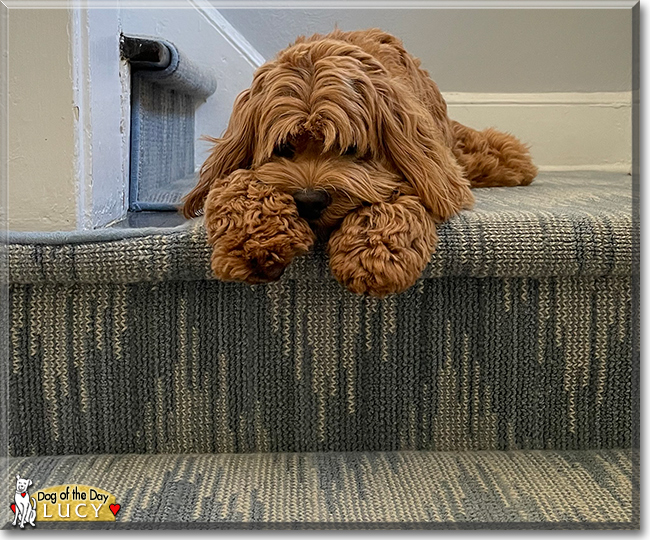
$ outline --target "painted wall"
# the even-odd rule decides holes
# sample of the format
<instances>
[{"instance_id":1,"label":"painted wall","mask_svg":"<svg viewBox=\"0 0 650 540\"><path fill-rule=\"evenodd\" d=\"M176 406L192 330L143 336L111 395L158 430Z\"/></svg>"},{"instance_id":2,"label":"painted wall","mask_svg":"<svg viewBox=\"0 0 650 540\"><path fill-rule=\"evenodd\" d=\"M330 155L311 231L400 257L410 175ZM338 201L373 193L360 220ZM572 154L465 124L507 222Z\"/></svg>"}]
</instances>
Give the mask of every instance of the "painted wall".
<instances>
[{"instance_id":1,"label":"painted wall","mask_svg":"<svg viewBox=\"0 0 650 540\"><path fill-rule=\"evenodd\" d=\"M443 92L505 93L574 92L617 92L631 90L632 10L520 9L364 9L220 9L221 13L268 59L300 35L331 31L337 23L343 31L379 27L401 38L409 51L420 58Z\"/></svg>"},{"instance_id":2,"label":"painted wall","mask_svg":"<svg viewBox=\"0 0 650 540\"><path fill-rule=\"evenodd\" d=\"M102 226L121 215L126 209L128 120L128 83L121 69L116 40L120 32L158 36L171 40L194 61L218 72L218 91L197 109L197 135L219 136L225 127L236 95L250 84L255 65L292 41L299 34L330 30L336 22L345 29L379 25L403 38L410 50L421 57L445 94L452 117L479 129L491 125L516 134L532 146L533 157L542 169L581 168L628 170L631 156L631 10L517 10L417 10L217 10L206 0L190 0L186 10L109 10L75 18L68 9L9 10L8 133L8 224L12 230L65 230ZM249 49L225 27L231 25L254 45ZM196 165L205 158L207 145L201 142L197 145ZM75 39L85 32L89 40L85 49Z\"/></svg>"},{"instance_id":3,"label":"painted wall","mask_svg":"<svg viewBox=\"0 0 650 540\"><path fill-rule=\"evenodd\" d=\"M36 231L86 229L101 227L124 217L128 204L129 84L128 69L119 54L119 33L160 37L171 41L195 63L217 71L219 79L217 92L198 108L196 118L196 166L205 159L209 146L198 138L204 135L219 135L225 127L236 95L250 83L255 65L233 48L213 21L222 17L209 5L188 4L186 9L130 9L127 3L120 9L10 9L8 19L9 49L8 166L8 227L17 231L32 230Z\"/></svg>"},{"instance_id":4,"label":"painted wall","mask_svg":"<svg viewBox=\"0 0 650 540\"><path fill-rule=\"evenodd\" d=\"M72 230L77 226L76 199L74 116L71 61L69 42L69 14L67 10L12 10L8 14L9 63L8 67L8 220L11 230Z\"/></svg>"},{"instance_id":5,"label":"painted wall","mask_svg":"<svg viewBox=\"0 0 650 540\"><path fill-rule=\"evenodd\" d=\"M416 9L220 9L221 14L269 60L301 34L327 33L337 25L344 30L380 27L400 37L409 51L419 58L439 86L449 106L449 116L476 129L492 127L513 133L530 146L533 158L541 170L596 169L628 172L631 166L632 9L577 10L573 9Z\"/></svg>"}]
</instances>

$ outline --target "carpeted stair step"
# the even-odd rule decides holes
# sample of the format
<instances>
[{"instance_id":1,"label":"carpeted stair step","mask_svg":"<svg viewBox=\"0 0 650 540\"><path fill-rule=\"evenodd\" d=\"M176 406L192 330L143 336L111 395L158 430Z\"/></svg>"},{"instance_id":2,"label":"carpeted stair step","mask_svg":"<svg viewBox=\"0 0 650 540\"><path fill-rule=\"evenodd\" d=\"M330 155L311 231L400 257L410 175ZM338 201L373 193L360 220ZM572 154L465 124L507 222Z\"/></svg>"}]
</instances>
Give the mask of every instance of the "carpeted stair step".
<instances>
[{"instance_id":1,"label":"carpeted stair step","mask_svg":"<svg viewBox=\"0 0 650 540\"><path fill-rule=\"evenodd\" d=\"M121 40L122 56L130 62L131 79L130 172L130 210L173 210L183 195L196 183L195 170L195 108L213 93L217 86L217 77L211 69L194 63L173 44L167 41L139 36L123 36Z\"/></svg>"},{"instance_id":2,"label":"carpeted stair step","mask_svg":"<svg viewBox=\"0 0 650 540\"><path fill-rule=\"evenodd\" d=\"M32 491L63 484L82 484L110 492L121 507L115 523L95 524L102 528L119 527L214 528L225 527L264 528L324 528L340 526L366 528L619 528L638 528L638 478L633 475L639 454L628 450L605 450L597 451L530 451L410 452L153 455L101 455L13 458L4 470L3 485L9 486L18 474L34 481ZM3 510L4 523L14 517L6 504ZM53 524L37 522L39 530Z\"/></svg>"},{"instance_id":3,"label":"carpeted stair step","mask_svg":"<svg viewBox=\"0 0 650 540\"><path fill-rule=\"evenodd\" d=\"M632 220L630 176L585 172L542 174L530 187L476 190L476 207L439 227L440 245L422 279L411 290L383 301L351 295L330 276L322 251L297 260L278 283L253 287L210 279L208 246L200 223L169 230L107 230L88 233L11 234L9 248L10 292L8 441L13 456L116 453L307 452L339 451L572 449L625 448L634 446L633 379L639 338L632 321L638 305L633 304L633 256L638 230Z\"/></svg>"}]
</instances>

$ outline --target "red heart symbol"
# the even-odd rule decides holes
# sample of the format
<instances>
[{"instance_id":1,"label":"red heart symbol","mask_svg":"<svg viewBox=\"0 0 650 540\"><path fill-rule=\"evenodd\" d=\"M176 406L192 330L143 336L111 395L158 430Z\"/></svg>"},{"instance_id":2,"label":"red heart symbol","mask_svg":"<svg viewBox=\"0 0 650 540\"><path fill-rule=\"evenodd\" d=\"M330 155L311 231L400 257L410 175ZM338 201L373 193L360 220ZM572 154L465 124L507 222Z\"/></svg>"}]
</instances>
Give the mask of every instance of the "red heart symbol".
<instances>
[{"instance_id":1,"label":"red heart symbol","mask_svg":"<svg viewBox=\"0 0 650 540\"><path fill-rule=\"evenodd\" d=\"M15 513L16 509L16 507L15 503L11 503L10 506L13 513Z\"/></svg>"},{"instance_id":2,"label":"red heart symbol","mask_svg":"<svg viewBox=\"0 0 650 540\"><path fill-rule=\"evenodd\" d=\"M108 506L115 517L119 511L121 507L121 505L117 504L112 504Z\"/></svg>"}]
</instances>

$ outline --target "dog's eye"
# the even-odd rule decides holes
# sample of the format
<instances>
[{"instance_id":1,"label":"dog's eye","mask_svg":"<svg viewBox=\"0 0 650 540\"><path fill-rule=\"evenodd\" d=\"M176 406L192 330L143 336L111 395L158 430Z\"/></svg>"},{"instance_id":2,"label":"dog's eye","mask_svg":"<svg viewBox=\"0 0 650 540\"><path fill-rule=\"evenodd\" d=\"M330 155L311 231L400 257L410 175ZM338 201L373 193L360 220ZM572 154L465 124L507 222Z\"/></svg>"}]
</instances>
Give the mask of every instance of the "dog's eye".
<instances>
[{"instance_id":1,"label":"dog's eye","mask_svg":"<svg viewBox=\"0 0 650 540\"><path fill-rule=\"evenodd\" d=\"M285 142L275 147L273 152L274 156L289 159L293 158L295 154L295 149L293 145L289 143Z\"/></svg>"},{"instance_id":2,"label":"dog's eye","mask_svg":"<svg viewBox=\"0 0 650 540\"><path fill-rule=\"evenodd\" d=\"M358 149L356 145L351 145L353 146L349 146L345 151L343 155L350 156L356 156L358 152Z\"/></svg>"}]
</instances>

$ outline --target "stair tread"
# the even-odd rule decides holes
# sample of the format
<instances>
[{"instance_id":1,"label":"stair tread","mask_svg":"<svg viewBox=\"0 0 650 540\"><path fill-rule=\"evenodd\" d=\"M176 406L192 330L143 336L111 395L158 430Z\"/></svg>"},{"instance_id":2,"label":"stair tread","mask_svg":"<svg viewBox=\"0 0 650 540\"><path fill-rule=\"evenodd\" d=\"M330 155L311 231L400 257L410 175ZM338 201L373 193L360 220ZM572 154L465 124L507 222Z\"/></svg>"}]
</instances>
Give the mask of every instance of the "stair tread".
<instances>
[{"instance_id":1,"label":"stair tread","mask_svg":"<svg viewBox=\"0 0 650 540\"><path fill-rule=\"evenodd\" d=\"M475 277L516 277L630 275L633 265L633 253L638 240L637 227L632 218L632 178L625 174L589 171L542 173L529 187L475 189L476 205L471 211L465 211L439 227L439 245L422 277L462 276ZM130 283L175 280L202 280L211 278L209 263L210 251L200 219L178 227L163 229L105 229L96 231L45 233L9 233L9 280L14 283L68 282L109 283ZM283 279L312 279L331 278L322 248L297 260L286 271Z\"/></svg>"},{"instance_id":2,"label":"stair tread","mask_svg":"<svg viewBox=\"0 0 650 540\"><path fill-rule=\"evenodd\" d=\"M292 523L313 524L361 524L367 528L384 524L432 527L443 525L502 527L510 523L542 528L571 527L638 528L638 479L638 451L626 449L611 450L561 451L519 451L310 453L138 455L96 455L8 458L2 484L8 486L17 473L34 481L33 491L58 484L76 483L97 487L112 493L121 507L118 521L127 524L195 522L207 527L233 523L278 525ZM4 509L6 521L11 518L8 504Z\"/></svg>"}]
</instances>

